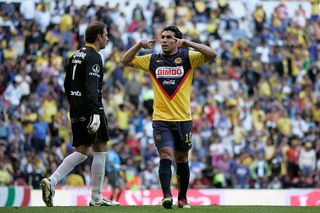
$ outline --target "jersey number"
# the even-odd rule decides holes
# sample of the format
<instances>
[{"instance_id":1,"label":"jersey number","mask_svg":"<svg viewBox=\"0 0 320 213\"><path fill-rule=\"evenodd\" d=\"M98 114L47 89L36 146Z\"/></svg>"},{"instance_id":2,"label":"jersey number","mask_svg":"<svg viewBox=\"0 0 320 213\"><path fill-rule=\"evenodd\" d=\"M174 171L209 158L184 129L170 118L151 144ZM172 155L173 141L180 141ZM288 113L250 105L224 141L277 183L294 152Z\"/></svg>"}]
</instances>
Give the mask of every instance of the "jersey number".
<instances>
[{"instance_id":1,"label":"jersey number","mask_svg":"<svg viewBox=\"0 0 320 213\"><path fill-rule=\"evenodd\" d=\"M73 68L72 77L72 79L73 81L75 77L75 73L77 65L76 63Z\"/></svg>"}]
</instances>

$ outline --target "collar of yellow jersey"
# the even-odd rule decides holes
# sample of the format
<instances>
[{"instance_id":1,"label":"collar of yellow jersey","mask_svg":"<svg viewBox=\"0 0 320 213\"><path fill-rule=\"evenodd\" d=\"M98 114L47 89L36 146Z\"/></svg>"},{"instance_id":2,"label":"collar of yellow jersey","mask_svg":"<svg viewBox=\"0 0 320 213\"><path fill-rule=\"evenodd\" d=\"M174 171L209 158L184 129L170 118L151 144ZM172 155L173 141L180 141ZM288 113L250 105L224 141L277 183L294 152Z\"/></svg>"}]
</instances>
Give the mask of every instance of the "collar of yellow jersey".
<instances>
[{"instance_id":1,"label":"collar of yellow jersey","mask_svg":"<svg viewBox=\"0 0 320 213\"><path fill-rule=\"evenodd\" d=\"M90 43L86 43L85 45L86 47L90 47L94 48L96 52L99 52L96 46Z\"/></svg>"}]
</instances>

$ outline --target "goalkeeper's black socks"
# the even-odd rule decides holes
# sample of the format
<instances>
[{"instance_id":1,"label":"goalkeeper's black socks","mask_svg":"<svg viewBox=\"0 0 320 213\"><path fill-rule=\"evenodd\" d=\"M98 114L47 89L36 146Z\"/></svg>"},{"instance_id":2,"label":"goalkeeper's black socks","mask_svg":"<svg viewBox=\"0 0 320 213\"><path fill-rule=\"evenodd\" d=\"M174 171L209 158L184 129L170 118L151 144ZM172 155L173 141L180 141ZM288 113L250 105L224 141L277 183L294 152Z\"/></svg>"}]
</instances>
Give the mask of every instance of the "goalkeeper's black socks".
<instances>
[{"instance_id":1,"label":"goalkeeper's black socks","mask_svg":"<svg viewBox=\"0 0 320 213\"><path fill-rule=\"evenodd\" d=\"M162 159L161 161L160 159L159 176L159 177L163 193L164 196L172 196L171 194L170 185L171 181L172 173L171 169L172 161L168 159Z\"/></svg>"},{"instance_id":2,"label":"goalkeeper's black socks","mask_svg":"<svg viewBox=\"0 0 320 213\"><path fill-rule=\"evenodd\" d=\"M188 198L186 196L188 188L189 183L190 173L188 162L184 163L177 163L177 176L179 185L179 189L178 200L184 199Z\"/></svg>"}]
</instances>

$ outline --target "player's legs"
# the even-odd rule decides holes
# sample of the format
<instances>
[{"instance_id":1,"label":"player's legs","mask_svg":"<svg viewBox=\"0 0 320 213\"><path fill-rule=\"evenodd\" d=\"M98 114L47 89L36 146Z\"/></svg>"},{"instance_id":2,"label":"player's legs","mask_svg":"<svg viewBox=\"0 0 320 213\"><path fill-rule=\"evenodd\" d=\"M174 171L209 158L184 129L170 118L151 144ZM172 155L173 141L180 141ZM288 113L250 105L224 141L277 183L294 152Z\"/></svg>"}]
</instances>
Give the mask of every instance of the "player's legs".
<instances>
[{"instance_id":1,"label":"player's legs","mask_svg":"<svg viewBox=\"0 0 320 213\"><path fill-rule=\"evenodd\" d=\"M109 185L110 183L111 189L110 200L114 200L118 201L122 193L122 187L121 178L118 171L113 171L115 172L110 172L108 175L109 181Z\"/></svg>"},{"instance_id":2,"label":"player's legs","mask_svg":"<svg viewBox=\"0 0 320 213\"><path fill-rule=\"evenodd\" d=\"M164 147L159 149L160 159L159 173L159 177L162 189L163 195L162 205L166 208L172 208L173 202L170 186L171 184L172 173L171 169L173 154L173 148L169 147Z\"/></svg>"},{"instance_id":3,"label":"player's legs","mask_svg":"<svg viewBox=\"0 0 320 213\"><path fill-rule=\"evenodd\" d=\"M158 150L160 156L159 177L164 198L163 197L162 203L163 207L168 208L172 208L173 201L170 186L172 174L171 168L173 157L174 137L171 132L171 126L170 122L154 121L153 124L153 132L154 136L155 144Z\"/></svg>"},{"instance_id":4,"label":"player's legs","mask_svg":"<svg viewBox=\"0 0 320 213\"><path fill-rule=\"evenodd\" d=\"M105 175L105 166L107 154L107 142L109 138L107 127L107 122L104 114L101 114L100 117L101 121L100 126L98 132L93 136L95 136L94 143L90 144L93 150L93 159L91 168L92 178L92 189L91 200L89 204L91 206L108 206L119 205L119 203L114 201L110 201L102 197L102 191Z\"/></svg>"},{"instance_id":5,"label":"player's legs","mask_svg":"<svg viewBox=\"0 0 320 213\"><path fill-rule=\"evenodd\" d=\"M120 198L122 193L126 186L125 187L125 182L123 180L121 175L119 174L121 173L117 173L118 175L117 181L117 185L118 193L116 197L116 201L119 201Z\"/></svg>"},{"instance_id":6,"label":"player's legs","mask_svg":"<svg viewBox=\"0 0 320 213\"><path fill-rule=\"evenodd\" d=\"M119 189L118 187L118 193L116 197L116 201L118 202L120 198L123 191L124 190L120 187Z\"/></svg>"},{"instance_id":7,"label":"player's legs","mask_svg":"<svg viewBox=\"0 0 320 213\"><path fill-rule=\"evenodd\" d=\"M87 154L89 150L89 147L84 145L82 145L80 146L75 148L75 151L71 154L67 156L56 170L49 178L50 179L53 186L54 187L56 186L58 182L71 172L76 166L87 159Z\"/></svg>"},{"instance_id":8,"label":"player's legs","mask_svg":"<svg viewBox=\"0 0 320 213\"><path fill-rule=\"evenodd\" d=\"M111 200L113 200L115 195L116 189L117 188L111 187L110 201Z\"/></svg>"},{"instance_id":9,"label":"player's legs","mask_svg":"<svg viewBox=\"0 0 320 213\"><path fill-rule=\"evenodd\" d=\"M40 185L42 192L42 198L47 207L52 207L53 205L53 199L55 192L50 180L47 178L43 178L40 183Z\"/></svg>"},{"instance_id":10,"label":"player's legs","mask_svg":"<svg viewBox=\"0 0 320 213\"><path fill-rule=\"evenodd\" d=\"M52 207L53 203L54 189L58 182L71 172L74 168L76 166L88 158L87 157L86 153L88 152L88 147L83 145L82 145L78 147L76 147L76 151L66 157L53 174L48 178L46 178L42 179L40 184L42 191L42 197L44 202L48 207Z\"/></svg>"},{"instance_id":11,"label":"player's legs","mask_svg":"<svg viewBox=\"0 0 320 213\"><path fill-rule=\"evenodd\" d=\"M114 201L108 200L102 197L102 190L104 181L105 173L105 167L107 152L106 153L107 146L106 148L106 143L95 143L97 144L92 144L93 154L93 159L91 168L92 178L92 187L91 200L89 204L91 206L118 206L119 204L120 203Z\"/></svg>"},{"instance_id":12,"label":"player's legs","mask_svg":"<svg viewBox=\"0 0 320 213\"><path fill-rule=\"evenodd\" d=\"M119 177L117 175L117 171L111 171L113 172L109 172L108 175L108 182L111 187L110 201L111 200L113 200L115 196L116 190L116 182Z\"/></svg>"},{"instance_id":13,"label":"player's legs","mask_svg":"<svg viewBox=\"0 0 320 213\"><path fill-rule=\"evenodd\" d=\"M106 144L107 143L98 143L96 144L92 144L93 154L93 159L91 168L92 178L92 192L91 199L95 201L98 201L102 199L102 192L101 192L104 180L105 172L105 166L107 154L106 149L107 149Z\"/></svg>"},{"instance_id":14,"label":"player's legs","mask_svg":"<svg viewBox=\"0 0 320 213\"><path fill-rule=\"evenodd\" d=\"M159 152L160 158L159 177L161 184L164 197L165 196L172 196L171 193L170 186L172 173L171 169L173 154L173 149L170 147L162 147L164 148L160 148Z\"/></svg>"},{"instance_id":15,"label":"player's legs","mask_svg":"<svg viewBox=\"0 0 320 213\"><path fill-rule=\"evenodd\" d=\"M192 128L192 121L187 121L183 122L176 122L176 126L177 126L175 134L175 151L174 153L177 166L177 178L179 186L178 189L179 189L178 198L178 207L183 208L190 208L190 205L188 205L187 198L187 192L189 184L190 174L189 166L188 161L189 150L191 149L192 133L191 134Z\"/></svg>"},{"instance_id":16,"label":"player's legs","mask_svg":"<svg viewBox=\"0 0 320 213\"><path fill-rule=\"evenodd\" d=\"M58 182L69 173L73 170L73 168L85 160L86 160L90 145L94 142L94 137L87 132L87 125L89 121L90 120L84 118L80 119L72 119L71 124L73 136L73 142L72 146L75 147L75 152L66 157L57 169L49 178L53 187L55 187Z\"/></svg>"},{"instance_id":17,"label":"player's legs","mask_svg":"<svg viewBox=\"0 0 320 213\"><path fill-rule=\"evenodd\" d=\"M179 186L178 189L179 189L178 198L178 207L183 208L190 208L187 201L187 193L189 182L190 176L190 172L188 162L188 152L183 152L175 151L175 156L177 167L177 178Z\"/></svg>"}]
</instances>

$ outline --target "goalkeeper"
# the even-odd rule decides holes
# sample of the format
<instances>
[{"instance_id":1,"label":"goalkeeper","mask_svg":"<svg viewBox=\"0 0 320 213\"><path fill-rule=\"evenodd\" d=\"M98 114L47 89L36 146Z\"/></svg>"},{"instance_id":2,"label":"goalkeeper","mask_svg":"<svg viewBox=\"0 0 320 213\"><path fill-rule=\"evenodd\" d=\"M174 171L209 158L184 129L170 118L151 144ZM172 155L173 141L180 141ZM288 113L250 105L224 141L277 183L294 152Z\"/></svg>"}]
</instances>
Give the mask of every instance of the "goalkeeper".
<instances>
[{"instance_id":1,"label":"goalkeeper","mask_svg":"<svg viewBox=\"0 0 320 213\"><path fill-rule=\"evenodd\" d=\"M49 207L53 206L54 189L58 182L74 169L74 167L86 160L91 145L93 152L93 159L91 168L92 176L92 190L90 206L104 206L119 205L119 202L109 201L102 197L101 193L105 175L106 151L106 144L109 139L107 128L107 121L103 110L101 90L103 82L103 73L102 59L98 51L105 48L108 41L108 35L105 24L101 22L94 22L88 26L85 32L85 38L86 42L85 46L80 49L70 57L66 70L66 75L64 85L65 91L70 107L70 114L73 137L73 144L75 151L64 159L60 166L56 170L49 178L45 178L41 180L42 197L45 204Z\"/></svg>"}]
</instances>

